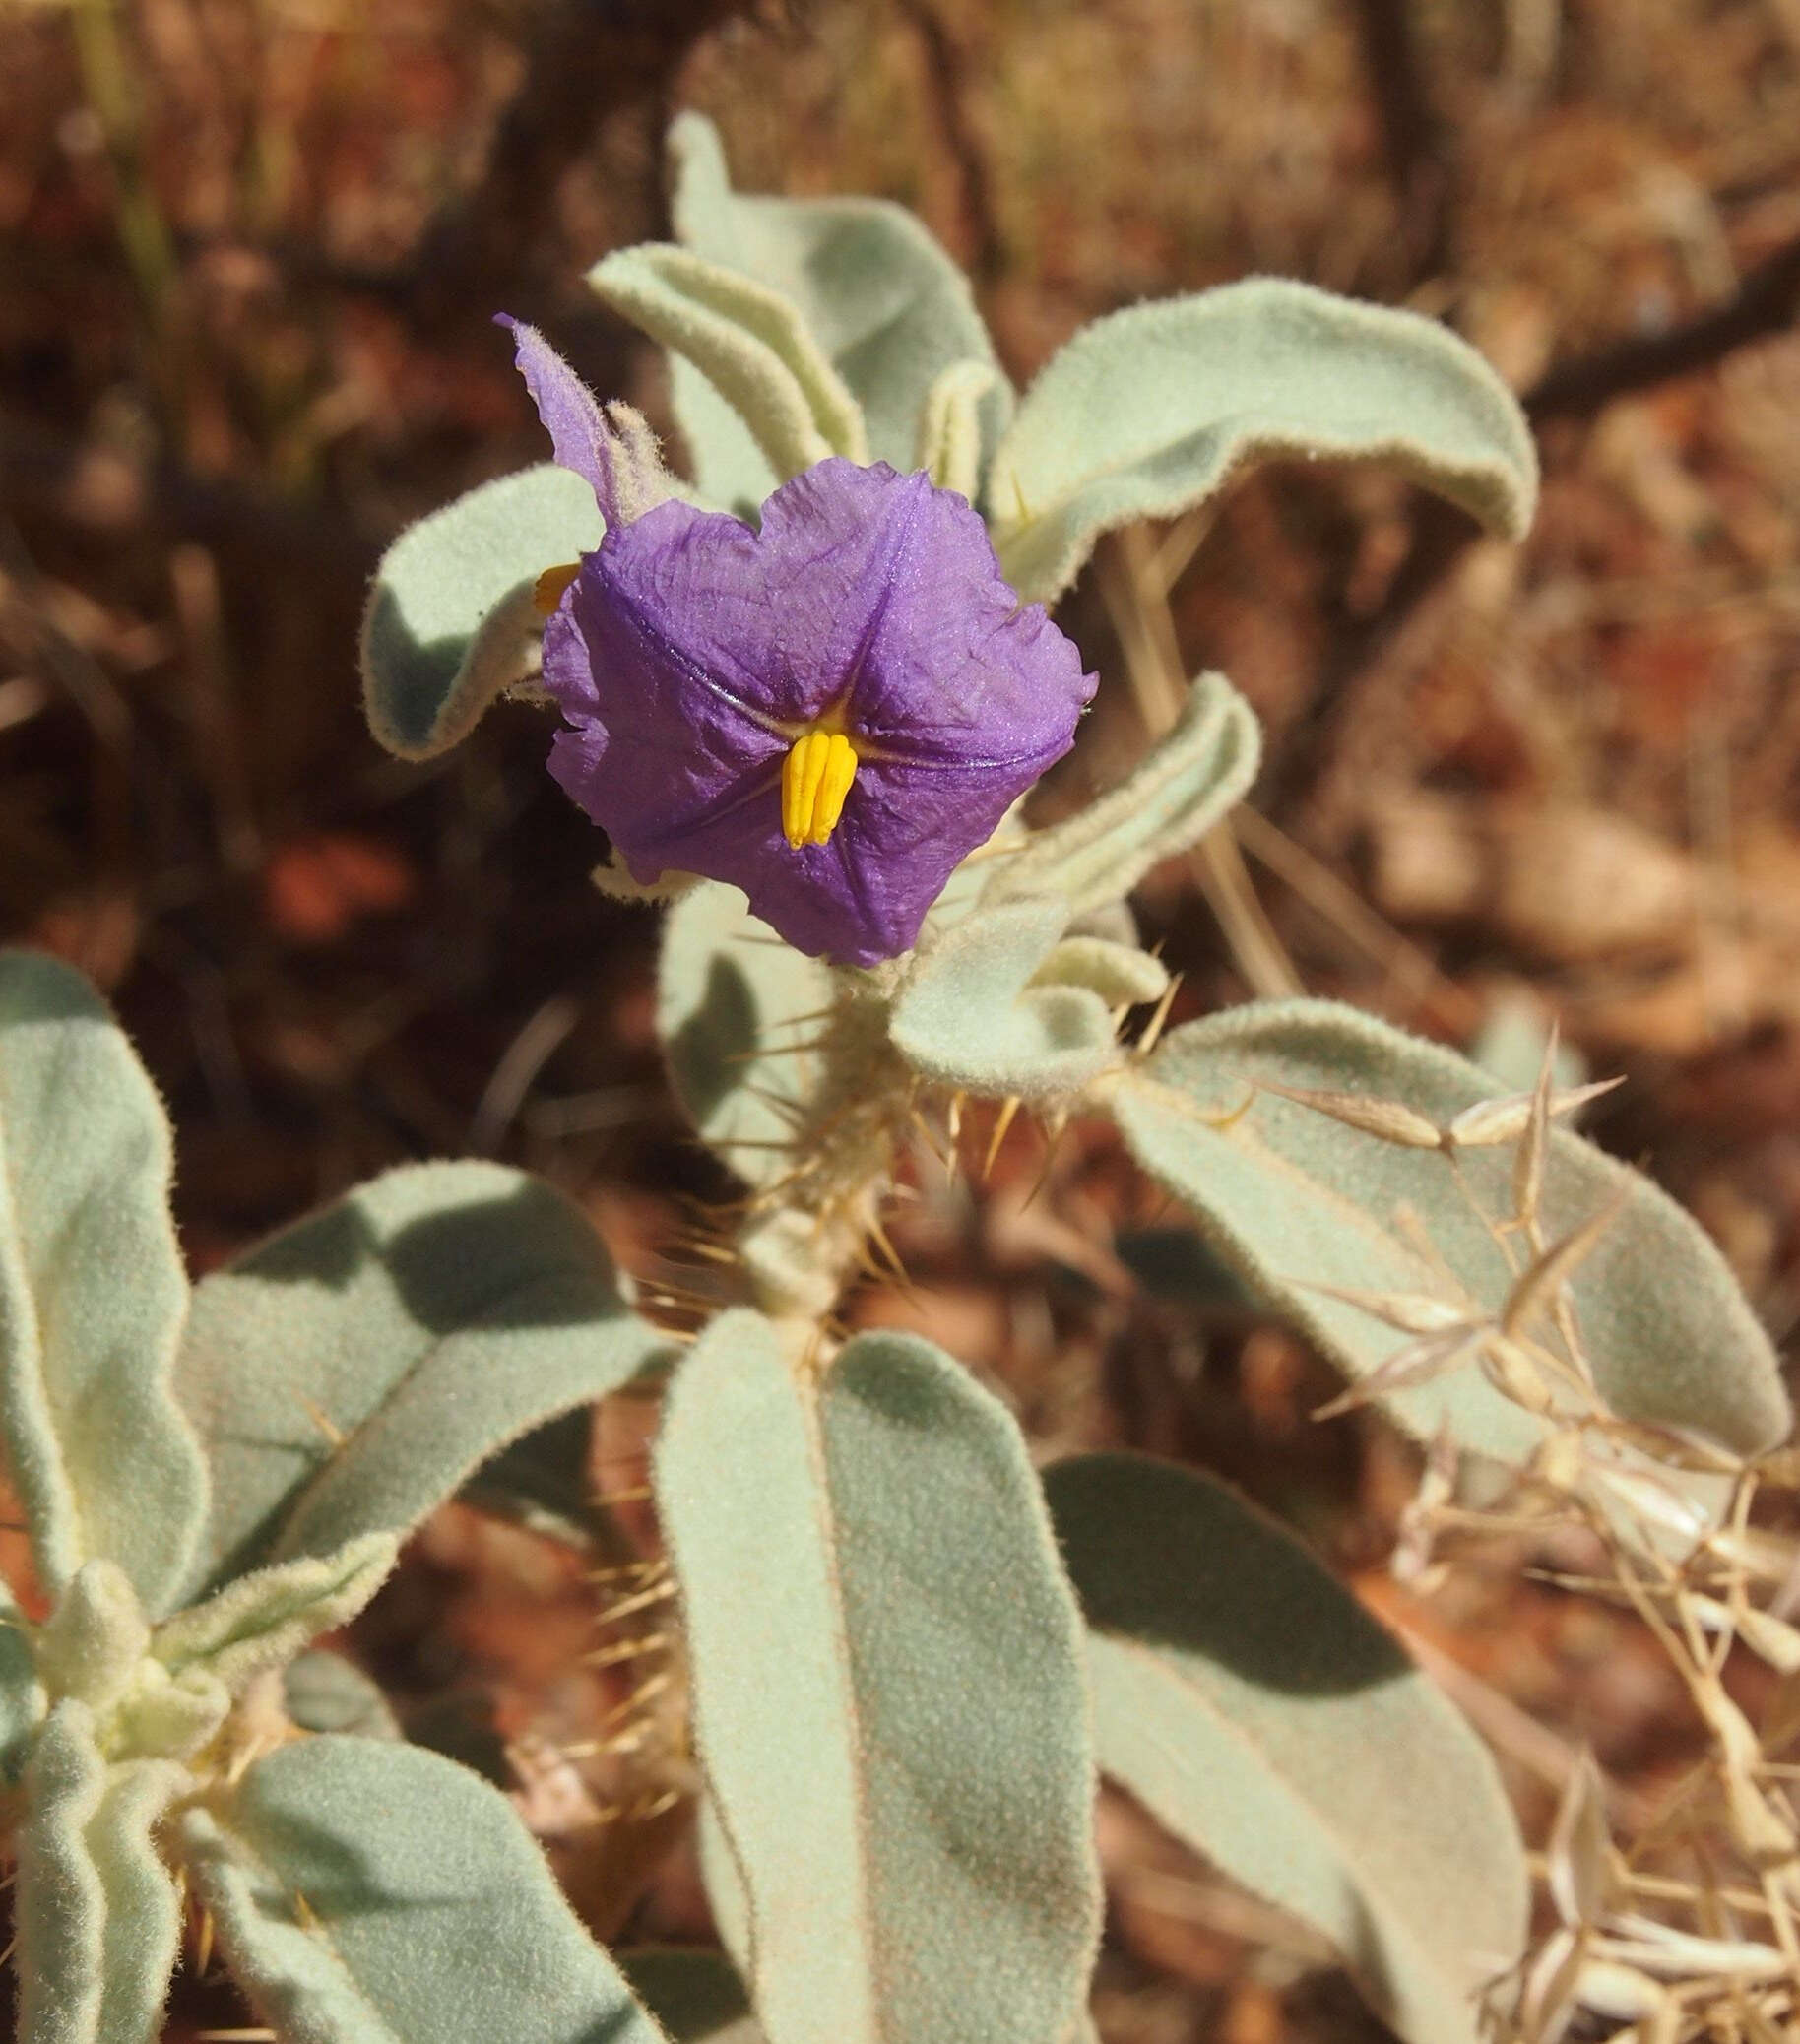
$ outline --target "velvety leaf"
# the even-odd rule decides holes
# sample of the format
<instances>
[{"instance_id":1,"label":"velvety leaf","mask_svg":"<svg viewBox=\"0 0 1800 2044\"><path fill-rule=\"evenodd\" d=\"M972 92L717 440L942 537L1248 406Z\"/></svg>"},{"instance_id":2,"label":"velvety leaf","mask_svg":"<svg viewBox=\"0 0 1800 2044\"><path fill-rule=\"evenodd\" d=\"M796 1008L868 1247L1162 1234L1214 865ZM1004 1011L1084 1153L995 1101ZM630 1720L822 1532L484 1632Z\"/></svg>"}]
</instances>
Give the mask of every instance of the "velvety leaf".
<instances>
[{"instance_id":1,"label":"velvety leaf","mask_svg":"<svg viewBox=\"0 0 1800 2044\"><path fill-rule=\"evenodd\" d=\"M1112 1008L1155 1002L1168 990L1171 976L1159 960L1137 947L1095 936L1071 936L1059 941L1033 975L1032 986L1084 986Z\"/></svg>"},{"instance_id":2,"label":"velvety leaf","mask_svg":"<svg viewBox=\"0 0 1800 2044\"><path fill-rule=\"evenodd\" d=\"M1411 2044L1476 2044L1475 1992L1517 1960L1528 1925L1529 1882L1522 1842L1490 1755L1456 1712L1342 1586L1286 1532L1214 1480L1144 1456L1088 1455L1049 1470L1044 1488L1088 1625L1099 1763L1182 1839L1243 1884L1318 1928L1337 1947L1380 2013Z\"/></svg>"},{"instance_id":3,"label":"velvety leaf","mask_svg":"<svg viewBox=\"0 0 1800 2044\"><path fill-rule=\"evenodd\" d=\"M226 1810L191 1809L182 1818L182 1844L190 1876L217 1922L220 1945L232 1972L283 2044L659 2044L662 2032L640 2009L612 1962L570 1912L537 1845L502 1795L451 1760L406 1744L325 1735L285 1747L252 1765Z\"/></svg>"},{"instance_id":4,"label":"velvety leaf","mask_svg":"<svg viewBox=\"0 0 1800 2044\"><path fill-rule=\"evenodd\" d=\"M1120 901L1157 862L1191 848L1240 799L1254 780L1260 757L1260 730L1254 712L1223 676L1208 672L1196 680L1176 724L1123 782L1064 821L1032 835L1023 851L997 862L984 898L994 902L1044 894L1067 901L1071 920Z\"/></svg>"},{"instance_id":5,"label":"velvety leaf","mask_svg":"<svg viewBox=\"0 0 1800 2044\"><path fill-rule=\"evenodd\" d=\"M862 1335L822 1376L786 1359L769 1322L739 1310L716 1320L675 1374L654 1463L659 1509L680 1587L691 1661L696 1736L703 1771L747 1892L753 1999L769 2044L857 2044L924 2038L1029 2044L1063 2033L1083 2000L1099 1921L1087 1731L1075 1612L1058 1565L1024 1444L1007 1414L943 1354L912 1336Z\"/></svg>"},{"instance_id":6,"label":"velvety leaf","mask_svg":"<svg viewBox=\"0 0 1800 2044\"><path fill-rule=\"evenodd\" d=\"M973 503L979 495L982 453L981 402L996 382L994 363L977 358L954 362L938 374L927 394L912 467L927 472L935 486L957 492Z\"/></svg>"},{"instance_id":7,"label":"velvety leaf","mask_svg":"<svg viewBox=\"0 0 1800 2044\"><path fill-rule=\"evenodd\" d=\"M26 1816L17 1835L20 2044L148 2044L160 2032L161 2008L179 1934L179 1906L172 1883L151 1843L151 1828L187 1778L183 1770L165 1761L133 1761L109 1769L95 1740L93 1712L76 1698L54 1705L26 1773Z\"/></svg>"},{"instance_id":8,"label":"velvety leaf","mask_svg":"<svg viewBox=\"0 0 1800 2044\"><path fill-rule=\"evenodd\" d=\"M610 1259L584 1215L550 1187L507 1168L463 1162L390 1171L198 1286L177 1372L184 1404L196 1416L214 1473L215 1509L192 1579L199 1590L270 1561L329 1555L361 1533L403 1533L454 1492L481 1462L552 1415L606 1395L667 1350L667 1340L624 1306Z\"/></svg>"},{"instance_id":9,"label":"velvety leaf","mask_svg":"<svg viewBox=\"0 0 1800 2044\"><path fill-rule=\"evenodd\" d=\"M538 575L598 546L605 528L592 488L579 475L545 463L482 485L412 526L390 545L376 573L362 624L360 651L366 716L376 740L402 758L425 759L461 741L499 692L527 677L535 666L534 638L543 621L532 601Z\"/></svg>"},{"instance_id":10,"label":"velvety leaf","mask_svg":"<svg viewBox=\"0 0 1800 2044\"><path fill-rule=\"evenodd\" d=\"M1023 597L1050 602L1069 585L1101 533L1140 518L1170 516L1203 501L1248 462L1269 458L1377 458L1458 504L1507 538L1527 530L1536 498L1537 466L1530 434L1516 402L1485 360L1446 327L1410 312L1352 301L1296 282L1260 277L1197 294L1125 308L1083 328L1048 364L1028 391L995 457L986 500L1003 569Z\"/></svg>"},{"instance_id":11,"label":"velvety leaf","mask_svg":"<svg viewBox=\"0 0 1800 2044\"><path fill-rule=\"evenodd\" d=\"M730 1959L720 1952L694 1948L647 1948L624 1950L618 1954L618 1964L632 1990L675 2044L760 2044L762 2034L751 2014L744 1987Z\"/></svg>"},{"instance_id":12,"label":"velvety leaf","mask_svg":"<svg viewBox=\"0 0 1800 2044\"><path fill-rule=\"evenodd\" d=\"M190 1556L206 1508L205 1472L197 1443L170 1392L169 1372L188 1292L167 1206L172 1158L167 1122L151 1082L110 1014L81 975L47 956L0 952L0 1414L12 1476L31 1532L37 1572L46 1590L57 1595L89 1559L114 1560L153 1612L164 1606Z\"/></svg>"},{"instance_id":13,"label":"velvety leaf","mask_svg":"<svg viewBox=\"0 0 1800 2044\"><path fill-rule=\"evenodd\" d=\"M893 1006L889 1033L896 1048L916 1070L936 1083L994 1097L1045 1098L1077 1090L1119 1057L1107 999L1084 985L1030 985L1053 951L1069 916L1066 902L1057 899L1028 899L983 908L946 928L920 956Z\"/></svg>"},{"instance_id":14,"label":"velvety leaf","mask_svg":"<svg viewBox=\"0 0 1800 2044\"><path fill-rule=\"evenodd\" d=\"M1208 1242L1354 1376L1368 1376L1411 1338L1319 1287L1446 1297L1446 1264L1477 1308L1498 1309L1515 1280L1492 1228L1512 1213L1512 1145L1462 1150L1455 1168L1439 1152L1388 1142L1267 1088L1346 1093L1399 1103L1438 1125L1502 1090L1494 1079L1449 1052L1333 1002L1254 1002L1174 1031L1148 1061L1124 1075L1113 1106L1136 1160L1195 1211ZM1693 1430L1748 1453L1785 1437L1789 1412L1768 1341L1707 1237L1660 1188L1578 1137L1558 1129L1551 1134L1540 1211L1546 1240L1557 1241L1621 1197L1625 1201L1570 1283L1579 1328L1601 1394L1622 1418ZM1460 1443L1517 1463L1542 1437L1539 1423L1467 1368L1382 1398L1393 1415L1426 1438L1446 1426Z\"/></svg>"},{"instance_id":15,"label":"velvety leaf","mask_svg":"<svg viewBox=\"0 0 1800 2044\"><path fill-rule=\"evenodd\" d=\"M349 1658L328 1648L312 1648L301 1654L284 1670L284 1701L289 1715L296 1725L309 1732L349 1734L368 1739L401 1739L402 1731L381 1689Z\"/></svg>"},{"instance_id":16,"label":"velvety leaf","mask_svg":"<svg viewBox=\"0 0 1800 2044\"><path fill-rule=\"evenodd\" d=\"M611 307L704 374L746 426L778 482L836 453L867 464L867 434L860 408L806 327L800 309L780 292L682 247L644 244L613 252L588 272L587 283Z\"/></svg>"},{"instance_id":17,"label":"velvety leaf","mask_svg":"<svg viewBox=\"0 0 1800 2044\"><path fill-rule=\"evenodd\" d=\"M316 1637L348 1623L365 1606L392 1568L400 1545L392 1532L357 1535L332 1554L289 1561L235 1577L209 1598L178 1613L157 1629L151 1648L172 1675L201 1667L234 1695L255 1673L285 1666Z\"/></svg>"},{"instance_id":18,"label":"velvety leaf","mask_svg":"<svg viewBox=\"0 0 1800 2044\"><path fill-rule=\"evenodd\" d=\"M658 972L658 1026L677 1097L703 1137L739 1175L754 1185L770 1184L791 1169L795 1115L814 1086L817 1060L809 1050L834 999L830 969L783 943L749 910L740 890L708 881L689 891L666 917Z\"/></svg>"},{"instance_id":19,"label":"velvety leaf","mask_svg":"<svg viewBox=\"0 0 1800 2044\"><path fill-rule=\"evenodd\" d=\"M31 1744L46 1707L46 1697L19 1608L4 1585L0 1583L0 1782L9 1787L17 1784L30 1754Z\"/></svg>"},{"instance_id":20,"label":"velvety leaf","mask_svg":"<svg viewBox=\"0 0 1800 2044\"><path fill-rule=\"evenodd\" d=\"M905 472L913 468L929 395L945 369L966 359L993 366L994 384L978 402L983 433L991 448L1010 412L1012 400L965 277L915 217L896 205L861 197L799 201L734 193L717 131L703 115L684 113L670 129L674 224L679 240L710 262L738 270L788 298L864 412L871 456ZM737 416L699 373L677 358L673 367L675 410L696 464L696 479L706 497L752 513L779 480Z\"/></svg>"}]
</instances>

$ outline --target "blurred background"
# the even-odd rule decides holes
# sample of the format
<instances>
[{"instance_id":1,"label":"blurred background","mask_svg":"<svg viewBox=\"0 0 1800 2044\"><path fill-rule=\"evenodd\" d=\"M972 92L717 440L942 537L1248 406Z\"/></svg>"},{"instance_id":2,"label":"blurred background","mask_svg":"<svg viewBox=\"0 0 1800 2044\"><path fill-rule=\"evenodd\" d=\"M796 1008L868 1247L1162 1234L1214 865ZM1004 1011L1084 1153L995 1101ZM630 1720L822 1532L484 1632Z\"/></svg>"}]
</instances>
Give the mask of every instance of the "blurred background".
<instances>
[{"instance_id":1,"label":"blurred background","mask_svg":"<svg viewBox=\"0 0 1800 2044\"><path fill-rule=\"evenodd\" d=\"M1800 0L0 0L0 934L73 959L115 999L175 1118L182 1242L197 1272L359 1177L421 1155L491 1153L545 1172L583 1201L622 1261L682 1306L716 1288L704 1247L730 1182L683 1136L650 1030L655 923L587 885L603 844L544 775L545 713L503 705L458 752L422 769L386 759L362 727L353 648L365 581L408 519L545 451L491 314L542 324L595 385L669 420L660 365L580 285L601 253L666 231L659 136L679 106L714 115L744 189L887 195L915 209L970 271L1007 367L1021 383L1084 320L1133 300L1274 272L1446 318L1527 398L1546 465L1542 515L1522 549L1478 543L1458 515L1371 471L1271 469L1234 489L1217 514L1110 541L1061 612L1104 681L1079 750L1041 797L1046 814L1121 775L1143 748L1169 675L1223 668L1266 721L1268 764L1236 834L1145 886L1140 921L1184 977L1176 1020L1256 992L1332 992L1530 1074L1549 1018L1593 1069L1629 1077L1588 1126L1697 1210L1780 1340L1800 1321ZM868 1285L853 1316L924 1326L1008 1396L1045 1451L1116 1442L1199 1460L1261 1496L1351 1576L1476 1716L1537 1831L1578 1741L1644 1796L1700 1748L1677 1679L1628 1619L1497 1568L1415 1596L1384 1573L1418 1457L1372 1420L1308 1421L1331 1375L1185 1251L1104 1129L1046 1137L1020 1120L974 1190L921 1170L896 1239L908 1280ZM597 1928L705 1935L683 1832L678 1727L629 1757L570 1761L655 1655L585 1667L606 1599L542 1544L459 1506L436 1521L356 1635L414 1732L512 1779ZM1115 1906L1098 2006L1107 2038L1259 2044L1382 2035L1293 1929L1220 1887L1118 1802L1103 1817ZM601 1426L595 1474L629 1499L647 1417ZM189 1972L173 2036L244 2019Z\"/></svg>"}]
</instances>

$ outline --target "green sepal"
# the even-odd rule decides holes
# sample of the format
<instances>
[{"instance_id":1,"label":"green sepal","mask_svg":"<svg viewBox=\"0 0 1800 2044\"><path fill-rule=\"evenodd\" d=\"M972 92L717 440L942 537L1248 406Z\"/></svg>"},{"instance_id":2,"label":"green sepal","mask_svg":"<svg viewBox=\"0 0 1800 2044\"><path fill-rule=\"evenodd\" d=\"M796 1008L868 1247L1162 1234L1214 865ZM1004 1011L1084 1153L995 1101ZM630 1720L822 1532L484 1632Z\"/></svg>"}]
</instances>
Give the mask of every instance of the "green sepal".
<instances>
[{"instance_id":1,"label":"green sepal","mask_svg":"<svg viewBox=\"0 0 1800 2044\"><path fill-rule=\"evenodd\" d=\"M1064 1462L1045 1473L1046 1496L1087 1622L1099 1762L1169 1829L1232 1878L1325 1934L1382 2015L1410 2044L1477 2044L1477 1991L1517 1961L1528 1925L1530 1885L1523 1844L1490 1754L1454 1709L1356 1601L1292 1536L1212 1478L1146 1457L1106 1453Z\"/></svg>"},{"instance_id":2,"label":"green sepal","mask_svg":"<svg viewBox=\"0 0 1800 2044\"><path fill-rule=\"evenodd\" d=\"M187 1564L206 1508L206 1475L198 1444L170 1391L170 1369L188 1291L167 1205L172 1164L167 1120L150 1080L109 1011L80 974L45 955L0 952L0 1415L12 1479L26 1517L39 1579L50 1596L60 1595L86 1561L113 1561L127 1573L147 1610L162 1610Z\"/></svg>"},{"instance_id":3,"label":"green sepal","mask_svg":"<svg viewBox=\"0 0 1800 2044\"><path fill-rule=\"evenodd\" d=\"M701 1769L744 1887L754 2007L770 2044L847 2044L954 2035L1024 2044L1061 2035L1082 2004L1098 1927L1087 1720L1079 1668L1079 1629L1021 1437L1005 1411L931 1344L899 1334L857 1337L822 1375L788 1361L769 1322L740 1310L716 1319L674 1375L654 1461L655 1493L683 1603Z\"/></svg>"},{"instance_id":4,"label":"green sepal","mask_svg":"<svg viewBox=\"0 0 1800 2044\"><path fill-rule=\"evenodd\" d=\"M662 2033L568 1908L537 1845L503 1796L454 1761L402 1743L324 1735L285 1747L252 1765L228 1800L183 1813L180 1844L189 1875L217 1924L220 1947L236 1980L283 2044L411 2044L465 2039L494 2044L662 2044Z\"/></svg>"},{"instance_id":5,"label":"green sepal","mask_svg":"<svg viewBox=\"0 0 1800 2044\"><path fill-rule=\"evenodd\" d=\"M658 969L657 1023L677 1098L703 1138L732 1169L753 1185L770 1185L792 1169L795 1125L816 1083L817 1060L809 1049L836 995L830 969L782 942L768 926L750 915L740 889L703 881L678 901L666 917Z\"/></svg>"},{"instance_id":6,"label":"green sepal","mask_svg":"<svg viewBox=\"0 0 1800 2044\"><path fill-rule=\"evenodd\" d=\"M999 862L983 898L991 903L1044 894L1066 902L1070 919L1095 914L1121 901L1157 862L1189 850L1229 811L1254 783L1260 759L1260 728L1253 710L1222 675L1206 672L1194 682L1175 724L1124 781L1062 822L1031 835L1023 849Z\"/></svg>"},{"instance_id":7,"label":"green sepal","mask_svg":"<svg viewBox=\"0 0 1800 2044\"><path fill-rule=\"evenodd\" d=\"M547 1418L612 1391L669 1350L667 1339L627 1308L611 1261L584 1214L546 1184L497 1165L466 1163L407 1167L388 1173L279 1236L198 1286L177 1372L184 1403L197 1415L214 1473L215 1508L193 1574L193 1595L269 1562L332 1554L361 1533L403 1534L449 1497L482 1462Z\"/></svg>"},{"instance_id":8,"label":"green sepal","mask_svg":"<svg viewBox=\"0 0 1800 2044\"><path fill-rule=\"evenodd\" d=\"M1350 300L1297 282L1259 277L1197 294L1125 308L1082 329L1054 356L1028 391L994 458L986 504L1003 570L1022 596L1050 603L1072 582L1101 533L1139 519L1172 516L1202 502L1248 463L1272 458L1377 458L1459 505L1501 535L1515 540L1528 528L1536 497L1537 464L1529 429L1515 400L1487 362L1447 328L1413 313Z\"/></svg>"},{"instance_id":9,"label":"green sepal","mask_svg":"<svg viewBox=\"0 0 1800 2044\"><path fill-rule=\"evenodd\" d=\"M545 570L573 562L599 545L605 527L590 483L554 464L541 464L482 485L409 527L389 547L376 571L361 626L360 657L366 718L377 742L404 759L426 759L460 742L499 694L536 671L535 641L544 621L533 601L536 581Z\"/></svg>"},{"instance_id":10,"label":"green sepal","mask_svg":"<svg viewBox=\"0 0 1800 2044\"><path fill-rule=\"evenodd\" d=\"M680 242L713 263L736 270L789 299L866 417L870 457L904 472L913 467L931 393L945 369L966 359L993 365L994 383L979 403L983 443L992 448L1011 411L1012 399L965 276L913 215L891 203L860 197L797 200L733 192L718 131L706 117L690 112L677 117L669 134L674 227ZM779 480L742 423L703 376L677 356L672 367L675 411L696 465L696 480L707 499L752 514Z\"/></svg>"},{"instance_id":11,"label":"green sepal","mask_svg":"<svg viewBox=\"0 0 1800 2044\"><path fill-rule=\"evenodd\" d=\"M893 1005L889 1032L895 1047L917 1072L936 1084L982 1095L1041 1101L1076 1092L1120 1057L1107 999L1084 985L1032 984L1057 945L1068 919L1067 903L1053 899L1028 899L982 908L949 926L922 949Z\"/></svg>"},{"instance_id":12,"label":"green sepal","mask_svg":"<svg viewBox=\"0 0 1800 2044\"><path fill-rule=\"evenodd\" d=\"M1279 1304L1352 1377L1368 1377L1411 1339L1327 1288L1455 1301L1451 1277L1477 1310L1498 1311L1524 1266L1511 1263L1493 1231L1513 1212L1514 1143L1458 1150L1457 1157L1382 1139L1270 1089L1352 1094L1400 1105L1439 1128L1505 1089L1457 1054L1335 1002L1254 1002L1179 1029L1121 1078L1112 1107L1136 1161L1195 1211L1208 1242L1265 1297ZM1784 1439L1791 1415L1770 1345L1716 1249L1692 1218L1650 1181L1560 1128L1549 1136L1540 1211L1545 1240L1553 1243L1622 1202L1569 1286L1600 1394L1616 1416L1649 1426L1690 1430L1751 1454ZM1542 1440L1541 1422L1489 1384L1473 1365L1381 1397L1385 1409L1423 1438L1446 1429L1458 1443L1517 1464Z\"/></svg>"}]
</instances>

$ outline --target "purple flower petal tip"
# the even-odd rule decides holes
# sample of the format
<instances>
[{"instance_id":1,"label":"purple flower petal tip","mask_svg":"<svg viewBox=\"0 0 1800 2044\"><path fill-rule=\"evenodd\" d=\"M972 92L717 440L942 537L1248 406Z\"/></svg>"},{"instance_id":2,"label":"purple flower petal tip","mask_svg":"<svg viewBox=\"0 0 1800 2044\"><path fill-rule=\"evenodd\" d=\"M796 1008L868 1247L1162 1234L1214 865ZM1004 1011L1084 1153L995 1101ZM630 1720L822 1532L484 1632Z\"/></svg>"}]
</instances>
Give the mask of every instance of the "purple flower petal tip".
<instances>
[{"instance_id":1,"label":"purple flower petal tip","mask_svg":"<svg viewBox=\"0 0 1800 2044\"><path fill-rule=\"evenodd\" d=\"M1039 605L1022 607L1002 578L983 522L960 495L934 488L927 478L832 457L786 483L765 502L760 529L672 500L616 532L589 556L545 632L544 680L572 727L557 739L551 771L569 794L609 833L636 878L679 868L742 887L753 911L800 950L863 966L906 951L956 863L988 838L1013 800L1067 749L1096 680ZM790 838L790 754L812 732L842 736L856 760L848 791L795 796L813 827Z\"/></svg>"}]
</instances>

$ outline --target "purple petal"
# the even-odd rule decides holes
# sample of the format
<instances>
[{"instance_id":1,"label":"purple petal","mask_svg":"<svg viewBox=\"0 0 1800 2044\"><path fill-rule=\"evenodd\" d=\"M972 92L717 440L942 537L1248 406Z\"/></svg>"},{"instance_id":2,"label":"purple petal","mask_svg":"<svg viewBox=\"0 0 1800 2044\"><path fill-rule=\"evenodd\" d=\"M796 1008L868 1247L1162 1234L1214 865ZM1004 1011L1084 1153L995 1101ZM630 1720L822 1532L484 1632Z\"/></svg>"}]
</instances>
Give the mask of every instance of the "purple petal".
<instances>
[{"instance_id":1,"label":"purple petal","mask_svg":"<svg viewBox=\"0 0 1800 2044\"><path fill-rule=\"evenodd\" d=\"M612 439L599 403L570 366L536 328L502 313L494 321L510 330L515 344L515 361L543 423L550 436L555 463L583 477L594 488L605 516L614 494L611 466Z\"/></svg>"},{"instance_id":2,"label":"purple petal","mask_svg":"<svg viewBox=\"0 0 1800 2044\"><path fill-rule=\"evenodd\" d=\"M990 834L1009 804L1068 744L1093 685L1073 648L1035 606L1022 609L1001 578L983 525L963 501L918 478L831 459L783 486L765 504L761 531L672 501L616 532L589 557L545 633L544 682L575 727L556 740L551 772L611 838L632 873L645 881L675 867L742 886L754 911L801 950L865 965L907 949L956 862ZM781 829L780 767L793 740L827 714L842 720L861 760L840 823L827 845L790 848Z\"/></svg>"}]
</instances>

